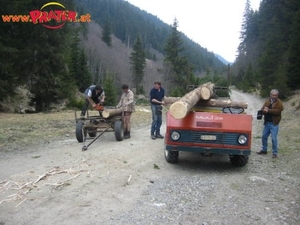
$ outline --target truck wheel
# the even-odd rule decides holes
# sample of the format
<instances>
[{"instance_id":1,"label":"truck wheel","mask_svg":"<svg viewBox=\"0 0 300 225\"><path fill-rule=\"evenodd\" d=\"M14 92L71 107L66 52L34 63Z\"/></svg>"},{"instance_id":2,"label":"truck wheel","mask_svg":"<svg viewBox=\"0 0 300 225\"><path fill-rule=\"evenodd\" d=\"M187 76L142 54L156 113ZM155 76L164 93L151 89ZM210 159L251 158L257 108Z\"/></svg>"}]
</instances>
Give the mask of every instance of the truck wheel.
<instances>
[{"instance_id":1,"label":"truck wheel","mask_svg":"<svg viewBox=\"0 0 300 225\"><path fill-rule=\"evenodd\" d=\"M116 120L118 121L115 121L114 125L114 129L115 137L117 141L122 141L123 139L123 135L124 137L122 122L121 120Z\"/></svg>"},{"instance_id":2,"label":"truck wheel","mask_svg":"<svg viewBox=\"0 0 300 225\"><path fill-rule=\"evenodd\" d=\"M83 142L83 141L86 136L86 131L84 131L86 130L82 131L84 123L85 122L79 121L76 125L76 137L78 142Z\"/></svg>"},{"instance_id":3,"label":"truck wheel","mask_svg":"<svg viewBox=\"0 0 300 225\"><path fill-rule=\"evenodd\" d=\"M240 167L245 166L247 163L249 158L248 156L240 155L233 155L235 156L230 156L230 161L232 164L232 165Z\"/></svg>"},{"instance_id":4,"label":"truck wheel","mask_svg":"<svg viewBox=\"0 0 300 225\"><path fill-rule=\"evenodd\" d=\"M165 158L168 163L173 163L173 164L178 162L179 152L177 151L173 151L165 150Z\"/></svg>"}]
</instances>

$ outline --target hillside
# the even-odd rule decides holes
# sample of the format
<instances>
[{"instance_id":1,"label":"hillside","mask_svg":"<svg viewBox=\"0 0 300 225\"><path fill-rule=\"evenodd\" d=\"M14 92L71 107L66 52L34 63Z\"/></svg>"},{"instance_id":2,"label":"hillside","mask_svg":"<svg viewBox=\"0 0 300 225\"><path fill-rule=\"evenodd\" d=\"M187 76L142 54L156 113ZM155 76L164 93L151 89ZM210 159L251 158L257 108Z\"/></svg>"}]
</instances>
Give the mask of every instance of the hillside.
<instances>
[{"instance_id":1,"label":"hillside","mask_svg":"<svg viewBox=\"0 0 300 225\"><path fill-rule=\"evenodd\" d=\"M127 46L112 34L112 46L108 47L101 39L102 28L97 23L93 22L88 24L88 34L86 39L83 39L83 46L86 52L89 57L89 66L94 74L96 73L95 69L97 65L100 65L100 71L98 71L98 75L100 76L106 72L112 72L115 76L115 81L117 86L121 87L123 83L131 84L132 78L130 70L130 54L133 49ZM153 82L156 80L163 80L163 74L158 71L162 71L163 65L163 55L157 51L153 50L157 57L155 61L148 59L146 61L145 75L143 85L147 94L153 86ZM167 86L167 83L162 85ZM166 91L168 89L166 86Z\"/></svg>"},{"instance_id":2,"label":"hillside","mask_svg":"<svg viewBox=\"0 0 300 225\"><path fill-rule=\"evenodd\" d=\"M153 49L163 54L166 41L171 31L170 28L170 24L166 24L155 16L123 0L113 0L109 1L103 0L92 0L88 1L76 1L78 8L83 8L83 11L90 12L93 21L103 27L108 23L111 29L113 35L127 45L132 46L138 36L141 36L146 51ZM181 34L184 49L183 54L185 54L190 63L195 66L195 72L199 74L208 69L211 69L220 72L227 67L211 52L210 52L204 47L198 44L193 41L183 33Z\"/></svg>"},{"instance_id":3,"label":"hillside","mask_svg":"<svg viewBox=\"0 0 300 225\"><path fill-rule=\"evenodd\" d=\"M137 37L140 36L142 40L142 46L145 50L147 62L143 84L146 96L156 79L161 80L168 94L169 89L168 85L164 80L165 71L163 65L164 48L171 31L171 26L164 23L156 17L143 11L123 0L100 0L78 1L68 0L63 3L68 8L76 10L81 15L90 13L92 23L67 23L58 30L48 29L41 24L23 23L15 26L14 22L0 23L1 32L0 39L1 70L0 75L0 103L0 111L7 111L10 107L11 101L18 96L17 87L28 90L29 101L33 108L38 112L51 110L53 104L59 104L67 100L73 101L77 91L83 92L87 86L93 83L105 83L107 77L113 77L114 82L109 81L116 90L121 92L119 87L124 83L128 83L133 89L129 57ZM183 49L181 57L187 59L191 69L183 72L180 76L185 77L192 73L198 77L208 74L218 74L227 73L226 66L211 53L191 40L184 34L180 33L183 43ZM27 15L30 9L39 8L46 1L13 1L11 5L4 4L0 11L4 14L10 12ZM101 39L102 35L102 29L107 22L111 29L112 47L107 47ZM56 10L62 6L50 4L45 11ZM52 24L58 21L48 21ZM168 72L173 72L169 66ZM14 111L20 111L21 106Z\"/></svg>"},{"instance_id":4,"label":"hillside","mask_svg":"<svg viewBox=\"0 0 300 225\"><path fill-rule=\"evenodd\" d=\"M219 54L215 54L216 57L226 65L231 64L233 63L231 62L229 62L220 55Z\"/></svg>"}]
</instances>

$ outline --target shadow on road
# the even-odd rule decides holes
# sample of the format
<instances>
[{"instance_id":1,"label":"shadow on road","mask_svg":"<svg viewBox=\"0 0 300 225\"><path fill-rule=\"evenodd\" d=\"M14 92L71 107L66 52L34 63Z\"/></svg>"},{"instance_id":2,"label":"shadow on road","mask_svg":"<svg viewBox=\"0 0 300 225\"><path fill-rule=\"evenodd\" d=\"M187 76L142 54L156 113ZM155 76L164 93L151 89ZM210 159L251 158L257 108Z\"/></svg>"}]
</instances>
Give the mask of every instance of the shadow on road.
<instances>
[{"instance_id":1,"label":"shadow on road","mask_svg":"<svg viewBox=\"0 0 300 225\"><path fill-rule=\"evenodd\" d=\"M179 160L177 164L172 164L174 167L174 169L187 170L195 170L198 172L228 172L235 173L235 172L239 173L243 171L247 171L247 165L243 167L236 167L231 164L228 155L213 155L209 157L203 156L200 154L189 152L180 152L179 155Z\"/></svg>"}]
</instances>

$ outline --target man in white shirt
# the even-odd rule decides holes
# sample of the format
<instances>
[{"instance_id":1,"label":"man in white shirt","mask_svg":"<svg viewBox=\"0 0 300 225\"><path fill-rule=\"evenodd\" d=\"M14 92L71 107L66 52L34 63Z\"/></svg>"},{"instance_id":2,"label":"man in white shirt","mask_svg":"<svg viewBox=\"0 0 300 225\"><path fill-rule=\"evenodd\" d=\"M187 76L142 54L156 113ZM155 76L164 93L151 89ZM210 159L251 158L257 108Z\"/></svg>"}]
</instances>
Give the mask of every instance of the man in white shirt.
<instances>
[{"instance_id":1,"label":"man in white shirt","mask_svg":"<svg viewBox=\"0 0 300 225\"><path fill-rule=\"evenodd\" d=\"M134 110L134 93L130 90L128 85L126 84L125 83L122 87L123 93L119 102L117 106L116 107L118 108L123 107L124 114L123 118L124 128L124 139L126 139L130 138L130 120L131 114Z\"/></svg>"}]
</instances>

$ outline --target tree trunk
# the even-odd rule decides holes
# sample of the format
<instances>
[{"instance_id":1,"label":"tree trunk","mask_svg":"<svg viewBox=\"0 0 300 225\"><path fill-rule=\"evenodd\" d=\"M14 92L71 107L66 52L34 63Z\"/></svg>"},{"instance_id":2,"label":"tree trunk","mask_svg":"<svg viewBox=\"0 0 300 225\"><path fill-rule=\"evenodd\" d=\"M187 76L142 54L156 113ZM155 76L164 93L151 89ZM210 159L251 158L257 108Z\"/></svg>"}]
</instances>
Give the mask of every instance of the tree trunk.
<instances>
[{"instance_id":1,"label":"tree trunk","mask_svg":"<svg viewBox=\"0 0 300 225\"><path fill-rule=\"evenodd\" d=\"M174 103L180 99L180 97L166 97L165 95L164 100L164 101L166 105L170 105Z\"/></svg>"},{"instance_id":2,"label":"tree trunk","mask_svg":"<svg viewBox=\"0 0 300 225\"><path fill-rule=\"evenodd\" d=\"M244 102L236 101L232 101L229 99L211 99L207 100L201 100L194 106L202 106L219 107L240 107L244 109L247 109L248 105L248 103Z\"/></svg>"},{"instance_id":3,"label":"tree trunk","mask_svg":"<svg viewBox=\"0 0 300 225\"><path fill-rule=\"evenodd\" d=\"M170 113L173 117L177 119L181 119L185 117L189 112L196 104L200 99L205 100L206 100L210 99L213 94L213 90L214 84L210 82L208 82L191 91L181 98L175 102L170 106Z\"/></svg>"},{"instance_id":4,"label":"tree trunk","mask_svg":"<svg viewBox=\"0 0 300 225\"><path fill-rule=\"evenodd\" d=\"M104 108L104 111L103 109L102 114L103 118L107 118L118 115L121 115L123 110L121 109L123 108L108 109Z\"/></svg>"},{"instance_id":5,"label":"tree trunk","mask_svg":"<svg viewBox=\"0 0 300 225\"><path fill-rule=\"evenodd\" d=\"M246 109L247 109L249 103L237 101L232 101L229 99L210 99L208 100L201 100L197 102L195 106L214 107L240 107ZM179 97L165 97L164 100L167 105L170 105L174 103L180 99Z\"/></svg>"}]
</instances>

